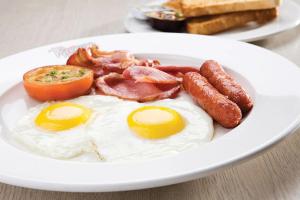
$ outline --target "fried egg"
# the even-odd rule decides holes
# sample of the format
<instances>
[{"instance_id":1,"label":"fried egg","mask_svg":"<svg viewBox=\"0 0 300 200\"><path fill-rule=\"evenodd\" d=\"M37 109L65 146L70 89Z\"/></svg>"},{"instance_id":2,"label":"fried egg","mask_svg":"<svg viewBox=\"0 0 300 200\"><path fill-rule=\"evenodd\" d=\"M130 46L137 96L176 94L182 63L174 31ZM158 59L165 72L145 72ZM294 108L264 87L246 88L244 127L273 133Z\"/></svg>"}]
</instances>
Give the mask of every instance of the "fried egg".
<instances>
[{"instance_id":1,"label":"fried egg","mask_svg":"<svg viewBox=\"0 0 300 200\"><path fill-rule=\"evenodd\" d=\"M89 133L93 139L98 152L105 161L116 162L121 162L133 160L142 160L171 155L193 148L198 147L204 143L208 142L212 139L214 130L212 118L203 110L198 106L186 95L182 95L175 100L171 99L167 99L148 103L140 103L128 101L122 101L115 103L105 115L97 115L92 123L88 128Z\"/></svg>"},{"instance_id":2,"label":"fried egg","mask_svg":"<svg viewBox=\"0 0 300 200\"><path fill-rule=\"evenodd\" d=\"M59 102L44 103L30 109L27 113L17 124L13 132L14 138L33 152L50 157L60 159L73 159L79 157L82 161L123 162L150 159L163 156L168 156L193 148L197 147L211 140L213 136L213 121L211 117L191 100L189 96L183 94L175 99L167 99L153 102L143 103L123 100L113 97L99 95L91 96L84 96L67 101ZM93 155L91 158L87 155Z\"/></svg>"},{"instance_id":3,"label":"fried egg","mask_svg":"<svg viewBox=\"0 0 300 200\"><path fill-rule=\"evenodd\" d=\"M95 154L94 156L90 156L89 159L95 160L98 156L93 142L87 130L87 126L92 122L95 115L101 113L105 113L108 106L116 100L113 98L102 98L98 101L96 96L83 96L69 101L61 102L44 103L32 108L17 122L16 126L13 130L13 136L18 143L21 144L31 151L43 155L54 158L63 159L69 159L80 155L86 153L86 155L91 154Z\"/></svg>"}]
</instances>

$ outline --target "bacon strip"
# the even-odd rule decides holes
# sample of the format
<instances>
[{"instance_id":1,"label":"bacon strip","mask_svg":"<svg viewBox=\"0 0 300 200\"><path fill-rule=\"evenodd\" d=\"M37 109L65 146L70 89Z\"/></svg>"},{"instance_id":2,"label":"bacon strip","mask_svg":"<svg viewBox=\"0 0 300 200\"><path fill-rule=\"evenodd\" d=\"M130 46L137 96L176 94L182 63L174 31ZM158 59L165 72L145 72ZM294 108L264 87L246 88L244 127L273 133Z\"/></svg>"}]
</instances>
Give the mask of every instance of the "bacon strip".
<instances>
[{"instance_id":1,"label":"bacon strip","mask_svg":"<svg viewBox=\"0 0 300 200\"><path fill-rule=\"evenodd\" d=\"M95 70L97 70L101 69L105 71L112 72L122 73L127 67L135 65L137 61L134 57L127 52L126 51L122 51L102 52L101 56L99 50L96 58L92 56L96 56L95 51L94 49L92 54L90 50L91 49L80 48L72 55L71 55L67 62L68 65L74 65L91 68Z\"/></svg>"},{"instance_id":2,"label":"bacon strip","mask_svg":"<svg viewBox=\"0 0 300 200\"><path fill-rule=\"evenodd\" d=\"M132 79L136 81L136 82L151 83L173 84L175 84L181 81L182 80L178 78L167 73L151 67L136 66L132 66L132 67L127 68L123 73L124 78L128 79Z\"/></svg>"},{"instance_id":3,"label":"bacon strip","mask_svg":"<svg viewBox=\"0 0 300 200\"><path fill-rule=\"evenodd\" d=\"M131 79L126 79L121 75L117 73L110 73L110 74L100 77L96 80L96 86L100 93L112 96L116 96L123 99L136 101L141 102L151 101L159 99L171 98L175 98L178 94L181 88L179 84L157 84L141 82L137 82Z\"/></svg>"},{"instance_id":4,"label":"bacon strip","mask_svg":"<svg viewBox=\"0 0 300 200\"><path fill-rule=\"evenodd\" d=\"M121 73L127 68L131 66L141 65L142 66L154 66L159 64L159 61L153 60L140 60L136 59L133 55L126 51L100 51L98 47L95 45L89 48L80 48L73 54L69 58L67 62L68 65L74 65L78 66L87 67L93 69L97 76L105 75L111 72Z\"/></svg>"},{"instance_id":5,"label":"bacon strip","mask_svg":"<svg viewBox=\"0 0 300 200\"><path fill-rule=\"evenodd\" d=\"M184 74L188 72L199 72L199 68L194 67L190 66L171 66L173 65L166 66L158 65L153 67L155 68L168 73L180 73Z\"/></svg>"},{"instance_id":6,"label":"bacon strip","mask_svg":"<svg viewBox=\"0 0 300 200\"><path fill-rule=\"evenodd\" d=\"M72 65L84 67L93 67L94 65L93 58L85 48L78 48L78 50L69 57L66 64L68 65Z\"/></svg>"}]
</instances>

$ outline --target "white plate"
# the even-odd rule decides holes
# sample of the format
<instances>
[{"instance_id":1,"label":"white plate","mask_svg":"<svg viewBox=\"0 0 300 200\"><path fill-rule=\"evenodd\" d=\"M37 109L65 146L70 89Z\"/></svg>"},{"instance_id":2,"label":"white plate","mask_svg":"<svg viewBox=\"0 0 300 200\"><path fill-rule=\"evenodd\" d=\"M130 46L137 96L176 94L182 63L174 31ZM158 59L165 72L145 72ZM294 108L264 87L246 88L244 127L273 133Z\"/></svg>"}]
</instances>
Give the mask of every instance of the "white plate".
<instances>
[{"instance_id":1,"label":"white plate","mask_svg":"<svg viewBox=\"0 0 300 200\"><path fill-rule=\"evenodd\" d=\"M0 124L2 130L0 134L0 182L27 187L47 190L96 192L97 191L119 191L153 187L177 183L194 179L208 175L227 166L240 162L253 156L282 139L294 130L299 123L300 105L300 71L297 66L281 56L259 47L250 44L214 37L183 34L149 33L151 34L130 34L110 35L69 41L33 49L0 60ZM22 87L21 80L24 72L38 66L65 63L67 56L79 46L83 46L90 43L95 43L108 50L119 49L125 49L137 54L142 54L150 57L154 55L159 58L166 64L196 65L206 59L215 59L224 65L227 69L248 91L254 100L254 108L241 124L236 128L216 138L204 146L171 156L142 162L135 162L119 164L107 163L85 163L74 161L56 160L39 156L23 151L12 144L9 129L14 126L15 121L24 114L29 107L36 103L27 96ZM217 127L217 135L225 130Z\"/></svg>"},{"instance_id":2,"label":"white plate","mask_svg":"<svg viewBox=\"0 0 300 200\"><path fill-rule=\"evenodd\" d=\"M279 17L273 21L264 25L260 26L249 26L235 29L214 35L217 36L242 41L248 42L255 41L266 38L275 34L288 30L297 26L300 22L300 6L291 0L283 0L279 10ZM134 16L136 9L132 9L127 16L124 23L125 27L128 32L136 33L147 32L161 32L154 29L145 21L136 19ZM150 5L156 5L166 0L160 0L158 1L153 1Z\"/></svg>"}]
</instances>

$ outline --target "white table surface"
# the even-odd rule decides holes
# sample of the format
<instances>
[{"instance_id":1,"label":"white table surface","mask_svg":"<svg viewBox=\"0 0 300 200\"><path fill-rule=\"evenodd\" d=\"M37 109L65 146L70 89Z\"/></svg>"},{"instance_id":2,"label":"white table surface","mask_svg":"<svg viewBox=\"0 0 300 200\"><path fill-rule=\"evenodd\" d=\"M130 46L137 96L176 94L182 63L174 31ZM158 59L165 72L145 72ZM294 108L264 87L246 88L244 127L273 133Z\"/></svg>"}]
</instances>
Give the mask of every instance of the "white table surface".
<instances>
[{"instance_id":1,"label":"white table surface","mask_svg":"<svg viewBox=\"0 0 300 200\"><path fill-rule=\"evenodd\" d=\"M52 192L21 188L0 183L0 199L7 200L17 199L28 200L49 200L64 199L69 200L90 199L141 199L145 200L152 199L224 199L283 199L296 200L300 199L300 128L295 133L277 145L261 155L247 162L201 179L180 184L157 188L136 191L109 193L74 193ZM123 21L124 17L130 8L144 1L138 0L42 0L0 0L0 58L28 49L56 42L83 37L124 32ZM296 28L262 41L254 42L255 44L271 50L287 58L300 66L300 26ZM300 4L300 0L296 1Z\"/></svg>"}]
</instances>

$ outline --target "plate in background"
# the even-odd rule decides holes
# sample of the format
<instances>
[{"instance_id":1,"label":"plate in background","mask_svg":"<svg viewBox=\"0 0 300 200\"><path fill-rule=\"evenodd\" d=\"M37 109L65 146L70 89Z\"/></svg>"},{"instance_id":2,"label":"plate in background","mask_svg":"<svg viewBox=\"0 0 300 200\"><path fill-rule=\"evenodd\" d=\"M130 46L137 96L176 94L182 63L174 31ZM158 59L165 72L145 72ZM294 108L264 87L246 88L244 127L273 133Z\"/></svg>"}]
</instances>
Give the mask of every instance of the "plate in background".
<instances>
[{"instance_id":1,"label":"plate in background","mask_svg":"<svg viewBox=\"0 0 300 200\"><path fill-rule=\"evenodd\" d=\"M218 36L231 39L248 42L260 40L281 32L288 30L297 26L300 22L300 6L296 3L291 0L284 0L281 5L279 9L279 16L273 21L263 25L259 26L248 26L231 30L221 33L216 34L213 36ZM145 20L140 20L136 18L137 14L137 9L135 8L130 11L125 20L124 25L127 31L132 33L149 32L159 32L161 31L153 29ZM148 4L150 5L159 5L166 0L160 0L158 1L154 1Z\"/></svg>"}]
</instances>

